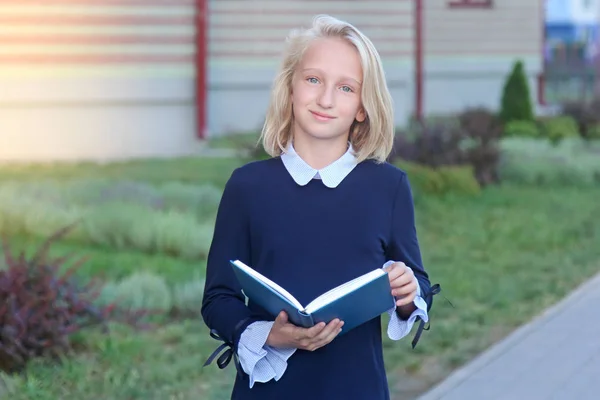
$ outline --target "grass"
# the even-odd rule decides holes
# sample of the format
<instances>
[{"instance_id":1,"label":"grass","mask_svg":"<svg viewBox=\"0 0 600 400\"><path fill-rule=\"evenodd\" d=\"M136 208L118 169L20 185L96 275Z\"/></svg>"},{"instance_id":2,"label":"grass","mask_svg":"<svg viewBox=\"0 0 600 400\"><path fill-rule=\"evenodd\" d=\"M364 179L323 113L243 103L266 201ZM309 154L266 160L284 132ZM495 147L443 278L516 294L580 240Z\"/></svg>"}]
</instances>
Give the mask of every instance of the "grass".
<instances>
[{"instance_id":1,"label":"grass","mask_svg":"<svg viewBox=\"0 0 600 400\"><path fill-rule=\"evenodd\" d=\"M442 284L443 293L456 307L451 307L438 295L433 309L431 330L424 333L416 349L411 350L409 338L397 343L385 340L385 355L388 374L395 398L411 398L562 297L576 286L600 270L600 225L594 222L600 220L600 205L595 187L531 187L507 185L488 189L476 196L419 197L417 204L418 229L424 258L433 282ZM203 362L218 343L209 337L207 330L199 318L174 321L153 331L138 333L118 326L107 338L93 331L78 338L78 352L60 364L32 363L24 375L4 377L8 398L18 400L67 398L88 399L228 399L234 372L233 366L222 372L215 365L202 369ZM244 161L223 159L183 159L168 161L145 161L106 165L0 167L0 181L36 182L40 180L66 182L72 179L92 179L133 180L157 186L169 180L195 184L208 182L222 187L233 168ZM72 238L56 244L52 254L75 253L91 257L80 272L85 278L101 274L111 280L122 279L138 271L148 271L161 275L170 284L186 282L204 271L205 261L201 258L191 259L163 252L151 252L82 241ZM21 233L10 237L15 248L31 251L43 238L38 235Z\"/></svg>"},{"instance_id":2,"label":"grass","mask_svg":"<svg viewBox=\"0 0 600 400\"><path fill-rule=\"evenodd\" d=\"M101 165L93 163L85 163L69 164L63 163L40 165L35 164L27 165L0 165L0 182L9 181L35 181L47 179L96 179L100 178L120 180L124 179L141 182L156 184L173 181L185 183L205 183L223 186L233 170L244 163L244 160L233 158L208 158L191 157L185 158L157 160L153 159L110 163Z\"/></svg>"}]
</instances>

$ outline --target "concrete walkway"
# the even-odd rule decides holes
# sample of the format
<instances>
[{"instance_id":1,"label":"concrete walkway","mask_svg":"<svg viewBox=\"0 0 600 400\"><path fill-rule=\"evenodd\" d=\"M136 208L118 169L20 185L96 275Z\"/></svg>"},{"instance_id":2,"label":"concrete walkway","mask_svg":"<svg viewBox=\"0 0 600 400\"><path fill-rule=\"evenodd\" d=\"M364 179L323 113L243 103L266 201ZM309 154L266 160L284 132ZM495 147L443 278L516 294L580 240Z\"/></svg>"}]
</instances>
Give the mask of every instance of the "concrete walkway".
<instances>
[{"instance_id":1,"label":"concrete walkway","mask_svg":"<svg viewBox=\"0 0 600 400\"><path fill-rule=\"evenodd\" d=\"M572 400L600 400L600 274L577 289L566 298L530 323L520 328L508 337L453 374L417 400Z\"/></svg>"}]
</instances>

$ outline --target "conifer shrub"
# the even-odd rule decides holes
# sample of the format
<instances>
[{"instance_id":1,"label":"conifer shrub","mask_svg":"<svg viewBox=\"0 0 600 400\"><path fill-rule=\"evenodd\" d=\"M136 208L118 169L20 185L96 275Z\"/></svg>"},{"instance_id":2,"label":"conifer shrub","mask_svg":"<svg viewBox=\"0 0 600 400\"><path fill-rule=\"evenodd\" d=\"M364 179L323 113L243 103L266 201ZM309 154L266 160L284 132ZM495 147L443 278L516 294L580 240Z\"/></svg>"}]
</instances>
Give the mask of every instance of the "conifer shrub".
<instances>
[{"instance_id":1,"label":"conifer shrub","mask_svg":"<svg viewBox=\"0 0 600 400\"><path fill-rule=\"evenodd\" d=\"M504 84L501 100L500 115L501 120L505 123L516 120L519 121L534 121L534 114L533 107L528 80L526 74L523 62L519 60L514 63L513 67Z\"/></svg>"}]
</instances>

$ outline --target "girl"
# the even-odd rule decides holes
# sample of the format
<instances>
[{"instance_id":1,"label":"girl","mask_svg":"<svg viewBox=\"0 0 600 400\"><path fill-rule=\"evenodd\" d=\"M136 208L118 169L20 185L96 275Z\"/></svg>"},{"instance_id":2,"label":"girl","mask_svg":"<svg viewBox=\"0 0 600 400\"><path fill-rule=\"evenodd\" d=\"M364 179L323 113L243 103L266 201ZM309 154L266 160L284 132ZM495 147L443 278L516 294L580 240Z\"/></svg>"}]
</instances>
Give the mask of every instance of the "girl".
<instances>
[{"instance_id":1,"label":"girl","mask_svg":"<svg viewBox=\"0 0 600 400\"><path fill-rule=\"evenodd\" d=\"M228 260L239 259L288 290L304 305L329 289L380 266L387 270L393 294L398 301L391 311L386 335L397 341L409 333L416 319L427 322L432 299L429 277L423 267L416 233L411 189L406 174L385 161L391 150L394 134L392 103L379 55L370 40L352 25L328 16L317 16L311 29L293 33L289 40L281 70L275 80L262 138L263 146L272 158L247 164L233 172L225 188L218 212L213 240L208 258L202 315L213 336L226 342L240 363L231 399L284 399L289 400L324 399L383 400L389 398L382 348L381 318L375 318L338 337L344 322L336 320L307 329L291 325L284 311L274 320L250 300L247 305Z\"/></svg>"}]
</instances>

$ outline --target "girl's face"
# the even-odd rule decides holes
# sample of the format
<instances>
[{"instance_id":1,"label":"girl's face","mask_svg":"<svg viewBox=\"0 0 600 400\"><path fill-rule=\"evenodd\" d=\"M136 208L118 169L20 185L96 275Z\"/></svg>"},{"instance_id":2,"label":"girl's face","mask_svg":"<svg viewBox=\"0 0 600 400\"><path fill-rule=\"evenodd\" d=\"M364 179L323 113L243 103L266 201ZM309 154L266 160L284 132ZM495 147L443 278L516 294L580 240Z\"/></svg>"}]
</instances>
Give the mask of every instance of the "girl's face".
<instances>
[{"instance_id":1,"label":"girl's face","mask_svg":"<svg viewBox=\"0 0 600 400\"><path fill-rule=\"evenodd\" d=\"M314 40L305 53L295 72L292 83L292 101L294 116L294 137L301 135L307 139L348 140L349 130L355 119L361 122L365 120L365 114L362 108L361 101L362 68L358 52L351 44L342 39L332 38Z\"/></svg>"}]
</instances>

